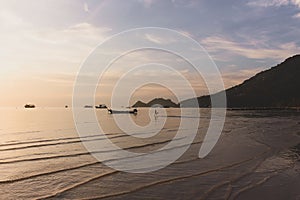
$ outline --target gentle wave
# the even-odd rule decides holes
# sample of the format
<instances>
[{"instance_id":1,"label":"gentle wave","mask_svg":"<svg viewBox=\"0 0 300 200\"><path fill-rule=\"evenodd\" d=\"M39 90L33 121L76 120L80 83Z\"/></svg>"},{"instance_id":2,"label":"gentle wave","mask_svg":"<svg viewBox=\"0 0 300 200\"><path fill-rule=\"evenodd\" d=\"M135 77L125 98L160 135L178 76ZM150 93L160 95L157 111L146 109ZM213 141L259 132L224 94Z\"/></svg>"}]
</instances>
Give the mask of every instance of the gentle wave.
<instances>
[{"instance_id":1,"label":"gentle wave","mask_svg":"<svg viewBox=\"0 0 300 200\"><path fill-rule=\"evenodd\" d=\"M222 170L229 169L227 168L237 167L245 163L253 160L258 158L259 157L255 156L248 159L230 164L225 166L220 167L209 170L194 174L183 176L172 178L160 181L158 181L148 184L138 187L129 191L127 191L116 193L105 195L97 197L87 198L91 200L96 199L102 199L112 197L114 197L127 194L141 190L147 188L155 186L172 182L177 181L184 179L189 178L200 176L215 172ZM267 152L263 152L262 155L266 153Z\"/></svg>"},{"instance_id":2,"label":"gentle wave","mask_svg":"<svg viewBox=\"0 0 300 200\"><path fill-rule=\"evenodd\" d=\"M90 166L101 163L100 161L95 161L97 162L94 162L78 166L70 168L60 170L56 171L48 172L34 175L26 177L22 177L17 179L8 180L4 180L0 181L0 183L7 183L24 180L40 176L52 174L60 172L65 171L82 168L85 167ZM50 159L54 159L70 157L76 157L86 155L90 155L90 153L88 152L83 152L85 153L80 153L67 155L55 156L39 158L24 159L20 160L6 161L0 162L0 164L7 164L23 162L32 161L46 160ZM112 159L101 161L104 162L112 162L124 159L128 159L128 157L124 158ZM131 148L139 148L141 147L154 145L154 143L150 143L152 144L146 144L138 146L130 147ZM191 144L193 145L201 143L202 142L195 142ZM160 152L169 150L170 149L166 149L164 150L160 150ZM158 143L165 143L168 141L162 141ZM94 153L102 153L100 152L91 152ZM179 148L183 147L181 146L183 145L177 147L178 148ZM138 156L134 156L132 157L136 157ZM176 147L175 147L172 149L176 148Z\"/></svg>"},{"instance_id":3,"label":"gentle wave","mask_svg":"<svg viewBox=\"0 0 300 200\"><path fill-rule=\"evenodd\" d=\"M17 150L18 148L23 149L23 147L19 147L7 148L2 148L1 150L1 147L16 146L30 144L34 144L33 147L41 147L43 145L39 143L42 143L54 142L58 141L75 140L79 142L84 141L86 141L81 139L92 138L103 137L100 139L106 139L106 136L115 135L117 136L109 137L109 139L112 139L120 137L126 137L130 136L125 134L119 133L105 133L105 136L97 134L87 136L73 137L56 138L52 139L33 140L29 141L21 142L14 142L2 144L0 144L0 151L13 150ZM149 132L147 133L136 133L132 134L132 136L137 135L142 135L150 133L152 133L153 132ZM30 146L28 146L28 148L32 147ZM55 144L59 144L57 143L52 143ZM37 145L41 145L41 146L37 146ZM164 130L165 128L161 129ZM24 147L25 149L27 146ZM45 146L47 146L46 143ZM117 134L119 135L116 135ZM121 134L123 135L120 135ZM39 144L36 144L37 143Z\"/></svg>"},{"instance_id":4,"label":"gentle wave","mask_svg":"<svg viewBox=\"0 0 300 200\"><path fill-rule=\"evenodd\" d=\"M102 199L119 196L127 194L141 190L147 188L162 184L164 184L184 179L189 178L205 175L211 173L230 168L235 167L237 167L244 164L244 163L260 158L257 156L255 156L250 158L237 162L220 167L209 170L203 171L199 173L176 177L163 180L157 181L144 185L135 188L131 190L121 192L113 193L106 195L99 196L95 197L89 197L88 199L92 200L93 199ZM82 182L73 186L60 191L54 194L40 198L38 199L49 199L54 198L68 191L76 188L85 184L91 183L90 182L104 177L95 177L90 179L84 183L85 182ZM196 159L192 159L184 161L178 161L172 164L179 164L188 163L194 161L199 160L199 158L194 158ZM260 156L264 155L267 152L263 152Z\"/></svg>"},{"instance_id":5,"label":"gentle wave","mask_svg":"<svg viewBox=\"0 0 300 200\"><path fill-rule=\"evenodd\" d=\"M113 150L109 149L105 150L88 152L83 152L72 154L68 154L52 156L44 157L31 158L15 160L8 160L22 157L23 156L17 156L4 159L3 158L1 162L0 160L0 164L7 164L23 162L32 161L46 160L53 159L61 158L74 157L92 154L102 153L106 153L116 151L122 151L122 149ZM141 148L163 144L171 142L172 140L169 139L167 140L157 142L139 145L128 147L123 148L123 150L130 150L134 149ZM179 148L183 146L189 145L190 144L185 144L183 145L178 146L175 148ZM180 140L184 138L179 138L175 140Z\"/></svg>"},{"instance_id":6,"label":"gentle wave","mask_svg":"<svg viewBox=\"0 0 300 200\"><path fill-rule=\"evenodd\" d=\"M100 163L97 161L95 162L89 163L81 165L76 166L74 167L61 169L53 171L51 171L43 173L36 174L24 177L17 178L6 180L0 180L0 184L5 184L12 183L25 180L36 178L43 176L45 176L68 171L82 168L95 165Z\"/></svg>"}]
</instances>

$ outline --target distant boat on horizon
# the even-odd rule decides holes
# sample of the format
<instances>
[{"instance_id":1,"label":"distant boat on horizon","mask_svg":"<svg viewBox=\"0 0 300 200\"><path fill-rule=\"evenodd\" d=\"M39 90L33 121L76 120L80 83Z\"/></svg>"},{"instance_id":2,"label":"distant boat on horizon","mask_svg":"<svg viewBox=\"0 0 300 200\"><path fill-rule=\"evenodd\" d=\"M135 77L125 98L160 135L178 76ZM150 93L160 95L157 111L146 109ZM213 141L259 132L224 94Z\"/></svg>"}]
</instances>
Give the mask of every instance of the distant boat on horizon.
<instances>
[{"instance_id":1,"label":"distant boat on horizon","mask_svg":"<svg viewBox=\"0 0 300 200\"><path fill-rule=\"evenodd\" d=\"M85 105L84 108L93 108L93 106L89 105Z\"/></svg>"},{"instance_id":2,"label":"distant boat on horizon","mask_svg":"<svg viewBox=\"0 0 300 200\"><path fill-rule=\"evenodd\" d=\"M111 114L137 114L138 110L136 108L132 110L122 110L108 109L108 112Z\"/></svg>"},{"instance_id":3,"label":"distant boat on horizon","mask_svg":"<svg viewBox=\"0 0 300 200\"><path fill-rule=\"evenodd\" d=\"M26 108L35 108L35 105L33 104L27 104L23 107Z\"/></svg>"},{"instance_id":4,"label":"distant boat on horizon","mask_svg":"<svg viewBox=\"0 0 300 200\"><path fill-rule=\"evenodd\" d=\"M107 109L107 106L104 104L98 104L100 105L96 105L95 108L98 109Z\"/></svg>"}]
</instances>

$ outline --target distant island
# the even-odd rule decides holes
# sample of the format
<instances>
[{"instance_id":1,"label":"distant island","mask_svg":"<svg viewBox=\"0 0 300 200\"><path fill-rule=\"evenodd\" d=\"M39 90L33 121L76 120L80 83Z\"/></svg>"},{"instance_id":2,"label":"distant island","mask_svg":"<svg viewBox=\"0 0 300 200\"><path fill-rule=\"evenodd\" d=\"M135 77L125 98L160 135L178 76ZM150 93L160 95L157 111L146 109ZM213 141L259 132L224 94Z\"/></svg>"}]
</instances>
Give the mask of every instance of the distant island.
<instances>
[{"instance_id":1,"label":"distant island","mask_svg":"<svg viewBox=\"0 0 300 200\"><path fill-rule=\"evenodd\" d=\"M243 83L225 90L227 97L227 108L277 108L300 107L300 55L296 55L289 58L280 64L267 70L263 71L248 79L243 82ZM211 107L210 95L206 95L197 98L200 107ZM179 103L183 107L191 107L192 103L192 99L188 99ZM221 93L212 94L216 96Z\"/></svg>"},{"instance_id":2,"label":"distant island","mask_svg":"<svg viewBox=\"0 0 300 200\"><path fill-rule=\"evenodd\" d=\"M160 98L156 98L152 100L147 103L145 103L141 101L137 101L132 107L156 107L173 108L177 108L181 105L175 103L169 99Z\"/></svg>"}]
</instances>

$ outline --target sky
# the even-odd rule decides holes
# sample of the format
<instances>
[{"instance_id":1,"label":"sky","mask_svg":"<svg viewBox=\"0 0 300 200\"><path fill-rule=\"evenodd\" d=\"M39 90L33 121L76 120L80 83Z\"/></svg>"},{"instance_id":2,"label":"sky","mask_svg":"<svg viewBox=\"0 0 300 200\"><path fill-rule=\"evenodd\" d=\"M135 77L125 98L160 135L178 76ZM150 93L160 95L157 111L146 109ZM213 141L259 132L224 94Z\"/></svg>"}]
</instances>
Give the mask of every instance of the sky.
<instances>
[{"instance_id":1,"label":"sky","mask_svg":"<svg viewBox=\"0 0 300 200\"><path fill-rule=\"evenodd\" d=\"M233 86L254 75L258 72L276 65L293 55L300 53L300 0L225 0L127 0L26 0L22 1L12 0L0 0L0 107L21 107L26 103L33 103L41 107L59 107L72 104L72 98L74 82L82 64L96 46L112 35L116 34L129 29L145 27L160 27L175 30L187 35L204 47L218 67L221 73L226 88ZM176 100L168 89L157 86L149 87L149 85L135 92L133 101L140 99L146 101L158 96ZM98 89L96 102L109 104L109 91ZM195 82L196 94L200 95L205 94L199 85ZM113 71L106 77L108 85L111 80L110 77L118 73ZM143 57L151 58L151 53L147 52ZM141 56L136 54L136 58Z\"/></svg>"}]
</instances>

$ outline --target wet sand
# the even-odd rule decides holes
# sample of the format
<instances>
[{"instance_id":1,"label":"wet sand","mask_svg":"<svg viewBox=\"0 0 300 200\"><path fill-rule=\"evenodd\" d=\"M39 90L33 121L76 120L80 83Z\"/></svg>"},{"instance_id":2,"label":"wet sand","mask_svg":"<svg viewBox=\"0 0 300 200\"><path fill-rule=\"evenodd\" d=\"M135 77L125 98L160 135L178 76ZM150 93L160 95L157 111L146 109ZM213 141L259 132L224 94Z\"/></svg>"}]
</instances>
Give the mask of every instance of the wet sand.
<instances>
[{"instance_id":1,"label":"wet sand","mask_svg":"<svg viewBox=\"0 0 300 200\"><path fill-rule=\"evenodd\" d=\"M0 183L0 199L7 199L267 199L299 199L300 171L300 116L298 112L290 111L228 111L225 126L221 137L212 152L202 160L197 157L209 120L209 115L203 115L197 137L190 148L179 160L165 168L151 173L135 174L117 171L106 166L91 156L82 145L74 129L71 113L64 111L23 111L17 114L19 120L30 119L16 130L11 128L8 121L2 125L1 133L3 140L0 146L0 168L1 172ZM134 152L145 152L157 149L166 144L175 134L179 118L173 117L167 123L163 133L157 138L141 140L132 140L122 134L110 124L111 117L99 111L99 120L105 121L111 140L123 147ZM142 123L144 119L140 116L135 119L138 123ZM101 139L96 136L84 138L88 140ZM5 116L10 119L12 125L16 117ZM24 118L20 117L23 112ZM35 122L39 119L39 123Z\"/></svg>"}]
</instances>

